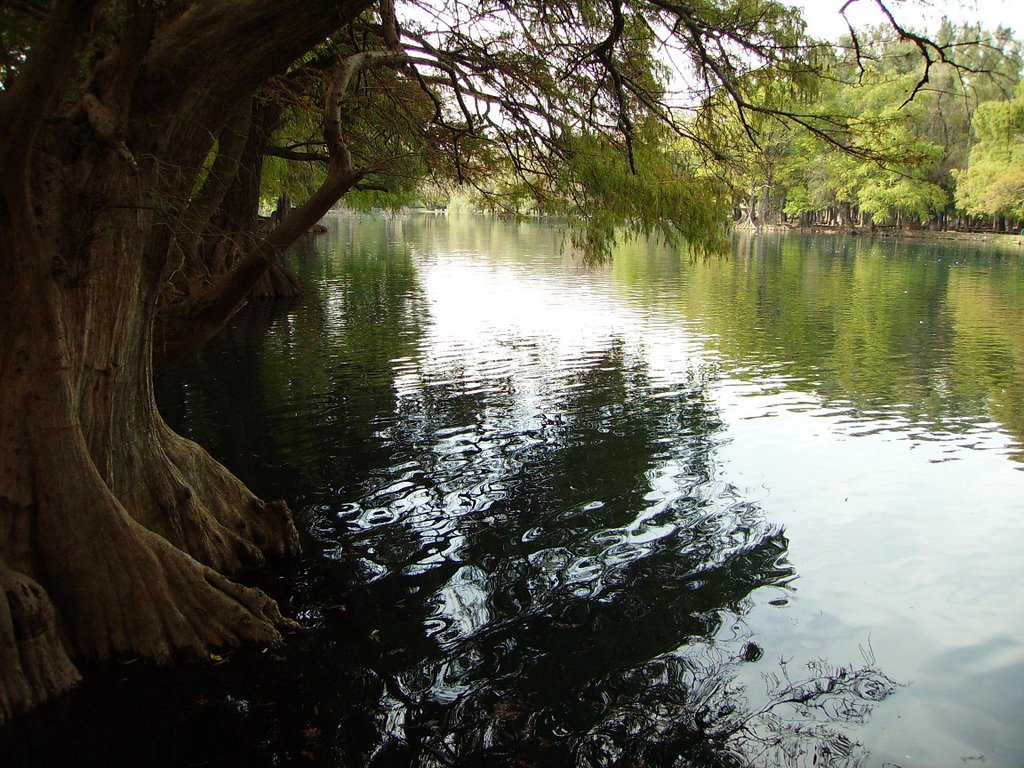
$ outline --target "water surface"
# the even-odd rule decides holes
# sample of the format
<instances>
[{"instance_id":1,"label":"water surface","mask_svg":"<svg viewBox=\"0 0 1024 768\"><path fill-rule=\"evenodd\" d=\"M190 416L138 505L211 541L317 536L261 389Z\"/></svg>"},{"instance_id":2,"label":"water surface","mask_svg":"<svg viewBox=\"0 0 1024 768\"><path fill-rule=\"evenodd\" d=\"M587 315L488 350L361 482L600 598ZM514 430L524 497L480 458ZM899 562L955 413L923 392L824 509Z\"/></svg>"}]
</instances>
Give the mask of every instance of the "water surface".
<instances>
[{"instance_id":1,"label":"water surface","mask_svg":"<svg viewBox=\"0 0 1024 768\"><path fill-rule=\"evenodd\" d=\"M302 529L307 561L279 577L278 594L308 630L275 655L232 660L246 675L206 673L197 692L174 676L176 716L161 729L175 764L208 763L449 766L1024 765L1024 556L1024 263L1019 249L798 236L738 238L730 258L699 260L646 242L623 245L610 266L586 267L564 250L556 228L451 217L367 218L328 218L329 232L292 257L308 291L298 305L247 311L201 355L161 380L162 408L173 426L198 440L266 497L288 497ZM235 747L212 746L225 722ZM88 690L65 707L88 707Z\"/></svg>"},{"instance_id":2,"label":"water surface","mask_svg":"<svg viewBox=\"0 0 1024 768\"><path fill-rule=\"evenodd\" d=\"M1024 472L1024 272L1019 251L834 238L740 238L730 259L696 260L643 242L624 246L609 267L585 268L563 248L556 228L423 216L384 220L339 217L298 266L310 290L306 300L253 336L239 332L179 378L167 405L185 429L240 468L267 495L292 494L318 579L343 586L344 594L313 599L302 608L310 626L333 624L325 599L342 604L347 629L364 634L381 652L361 673L371 678L357 706L371 731L360 753L368 764L448 765L503 759L539 764L612 765L781 760L784 752L833 759L844 750L873 764L930 765L985 759L985 765L1019 765L1024 759L1020 722L1024 706ZM837 666L861 676L851 696L802 708L780 704L787 682L825 685Z\"/></svg>"}]
</instances>

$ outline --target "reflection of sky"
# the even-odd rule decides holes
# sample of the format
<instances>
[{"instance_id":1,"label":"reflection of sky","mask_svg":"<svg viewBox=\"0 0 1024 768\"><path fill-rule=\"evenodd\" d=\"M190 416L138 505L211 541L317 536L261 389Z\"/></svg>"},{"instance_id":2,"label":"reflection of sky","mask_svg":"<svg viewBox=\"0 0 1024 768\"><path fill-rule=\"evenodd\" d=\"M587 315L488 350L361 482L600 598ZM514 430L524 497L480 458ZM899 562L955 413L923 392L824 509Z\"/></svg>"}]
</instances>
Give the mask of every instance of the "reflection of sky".
<instances>
[{"instance_id":1,"label":"reflection of sky","mask_svg":"<svg viewBox=\"0 0 1024 768\"><path fill-rule=\"evenodd\" d=\"M611 288L606 270L579 275L538 271L464 255L438 255L420 266L431 316L417 357L394 361L398 396L415 399L421 388L456 382L481 401L477 422L438 440L436 451L451 456L462 438L467 450L488 450L486 435L536 434L558 395L573 385L572 371L596 364L590 354L617 339L646 365L653 394L671 394L695 367L715 363L721 375L714 389L729 441L718 449L720 479L763 508L770 521L787 526L791 558L800 576L796 595L784 612L761 604L750 618L750 627L766 648L766 663L778 658L856 660L860 645L870 640L882 670L912 684L879 711L864 735L877 759L924 765L951 754L966 756L985 753L987 740L1005 752L988 756L990 766L1023 749L1011 735L1021 712L986 706L1024 688L1024 625L1019 610L1024 603L1024 476L1005 458L1013 443L989 423L976 424L963 435L936 435L896 412L865 413L822 402L776 370L744 371L742 382L729 378L728 363L716 359L712 337L701 336L698 323L631 306L626 293ZM435 594L429 631L443 641L468 637L490 621L485 573L464 565ZM623 533L631 551L666 532L642 523L679 492L679 469L669 457L648 471L650 504ZM477 483L497 480L510 469L496 452L493 477L475 477ZM488 392L509 392L502 409L487 411ZM458 551L459 533L449 529L445 552ZM544 571L541 559L561 555L544 549L533 557ZM976 712L986 712L987 727L978 726ZM425 527L424 537L439 536L438 528ZM767 667L752 665L752 675Z\"/></svg>"},{"instance_id":2,"label":"reflection of sky","mask_svg":"<svg viewBox=\"0 0 1024 768\"><path fill-rule=\"evenodd\" d=\"M708 359L703 346L685 327L663 327L652 345L644 336L645 317L608 293L606 273L576 274L553 279L551 275L533 275L520 267L476 263L471 256L445 256L424 265L422 279L430 306L431 322L419 361L423 378L408 381L415 388L423 381L451 380L455 371L467 385L512 374L528 395L552 395L551 379L562 380L574 370L590 366L612 339L632 338L626 354L642 355L649 367L653 385L671 389L693 367ZM400 367L397 388L402 392L404 377L412 373Z\"/></svg>"},{"instance_id":3,"label":"reflection of sky","mask_svg":"<svg viewBox=\"0 0 1024 768\"><path fill-rule=\"evenodd\" d=\"M431 323L419 362L424 368L423 378L432 381L451 379L455 369L467 385L513 373L528 394L545 395L551 393L550 380L592 363L586 352L603 350L611 340L627 334L636 337L643 323L640 314L621 304L609 312L607 290L602 275L573 274L564 280L531 277L529 273L515 267L474 262L472 257L445 256L433 261L424 268L423 282L430 306ZM668 381L690 367L702 349L688 334L679 332L658 340L657 351L645 350L654 377ZM402 392L404 370L400 369L397 387Z\"/></svg>"},{"instance_id":4,"label":"reflection of sky","mask_svg":"<svg viewBox=\"0 0 1024 768\"><path fill-rule=\"evenodd\" d=\"M707 364L704 348L685 328L661 328L655 344L648 345L645 316L608 294L605 273L576 274L563 281L509 265L481 263L469 255L444 254L423 265L421 278L431 315L417 356L395 360L395 388L400 397L415 399L422 387L459 384L463 394L481 396L483 405L469 425L435 434L434 450L440 457L451 457L463 450L475 452L505 448L509 440L537 434L559 408L556 401L573 388L585 386L572 378L577 371L595 368L611 343L627 338L626 352L644 363L652 398L680 396L695 367ZM687 468L667 449L658 465L647 471L649 507L641 509L621 542L634 546L672 531L673 527L644 524L680 493L679 478ZM517 468L495 457L490 480L499 480ZM490 392L501 406L487 409ZM489 502L500 499L491 488ZM487 464L475 458L474 469ZM599 505L606 500L594 499L591 503Z\"/></svg>"},{"instance_id":5,"label":"reflection of sky","mask_svg":"<svg viewBox=\"0 0 1024 768\"><path fill-rule=\"evenodd\" d=\"M759 503L770 519L786 523L792 560L800 576L797 595L785 620L765 611L751 618L753 628L764 638L767 649L782 653L848 657L869 635L883 669L896 678L914 683L883 707L872 722L875 757L907 762L906 754L916 755L920 765L933 765L941 755L975 755L991 749L985 741L971 742L972 724L987 704L1023 687L1024 625L1019 606L1024 606L1024 481L1003 455L931 442L911 442L880 433L845 438L812 412L778 410L776 397L766 397L775 419L742 419L732 410L734 394L726 393L723 410L732 440L720 453L730 479ZM995 730L1003 730L1002 740L1019 729L1020 709L986 714ZM966 651L968 666L940 662L954 651ZM1009 754L1021 758L1024 747L1018 742ZM745 408L757 407L757 398L745 398ZM989 764L1005 764L989 752ZM1003 667L1009 676L994 674Z\"/></svg>"}]
</instances>

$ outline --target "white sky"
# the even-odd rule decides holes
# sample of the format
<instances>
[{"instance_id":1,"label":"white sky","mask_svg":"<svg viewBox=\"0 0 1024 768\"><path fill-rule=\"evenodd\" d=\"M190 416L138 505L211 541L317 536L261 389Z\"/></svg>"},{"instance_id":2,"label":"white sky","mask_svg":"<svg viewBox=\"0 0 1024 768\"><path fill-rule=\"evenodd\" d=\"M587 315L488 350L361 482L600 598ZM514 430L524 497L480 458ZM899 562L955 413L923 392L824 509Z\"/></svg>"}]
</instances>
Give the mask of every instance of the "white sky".
<instances>
[{"instance_id":1,"label":"white sky","mask_svg":"<svg viewBox=\"0 0 1024 768\"><path fill-rule=\"evenodd\" d=\"M943 16L947 17L956 22L980 22L987 28L994 29L1001 24L1012 29L1018 34L1024 31L1024 7L1019 0L916 0L887 0L887 5L897 21L905 26L933 31ZM846 0L787 0L791 5L802 8L811 34L833 40L847 32L847 26L839 12ZM876 0L855 0L847 11L848 18L857 27L881 23L884 19L877 7Z\"/></svg>"}]
</instances>

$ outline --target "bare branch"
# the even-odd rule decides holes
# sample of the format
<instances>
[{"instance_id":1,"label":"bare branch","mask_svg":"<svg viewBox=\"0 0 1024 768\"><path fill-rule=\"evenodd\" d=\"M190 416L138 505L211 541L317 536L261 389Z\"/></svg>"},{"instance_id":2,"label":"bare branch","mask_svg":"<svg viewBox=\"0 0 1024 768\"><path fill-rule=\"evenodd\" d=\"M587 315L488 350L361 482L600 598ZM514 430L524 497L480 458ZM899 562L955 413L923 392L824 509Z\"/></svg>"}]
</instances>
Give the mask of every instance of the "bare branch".
<instances>
[{"instance_id":1,"label":"bare branch","mask_svg":"<svg viewBox=\"0 0 1024 768\"><path fill-rule=\"evenodd\" d=\"M328 163L330 159L329 155L323 153L313 152L302 152L287 148L270 145L264 148L264 154L298 162L313 162Z\"/></svg>"}]
</instances>

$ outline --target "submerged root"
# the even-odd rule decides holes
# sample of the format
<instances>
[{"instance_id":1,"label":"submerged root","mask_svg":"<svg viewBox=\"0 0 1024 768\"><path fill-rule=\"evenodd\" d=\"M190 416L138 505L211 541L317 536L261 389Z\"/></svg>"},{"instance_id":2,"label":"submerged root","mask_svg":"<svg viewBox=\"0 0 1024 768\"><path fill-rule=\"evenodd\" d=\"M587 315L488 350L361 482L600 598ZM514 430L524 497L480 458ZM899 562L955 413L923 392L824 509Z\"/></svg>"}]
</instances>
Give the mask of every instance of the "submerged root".
<instances>
[{"instance_id":1,"label":"submerged root","mask_svg":"<svg viewBox=\"0 0 1024 768\"><path fill-rule=\"evenodd\" d=\"M259 298L282 298L299 296L302 292L301 280L287 267L278 263L272 263L250 291L249 296Z\"/></svg>"}]
</instances>

